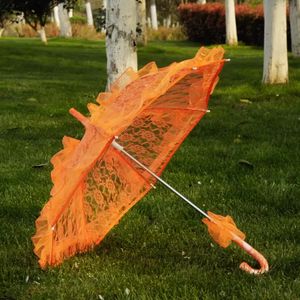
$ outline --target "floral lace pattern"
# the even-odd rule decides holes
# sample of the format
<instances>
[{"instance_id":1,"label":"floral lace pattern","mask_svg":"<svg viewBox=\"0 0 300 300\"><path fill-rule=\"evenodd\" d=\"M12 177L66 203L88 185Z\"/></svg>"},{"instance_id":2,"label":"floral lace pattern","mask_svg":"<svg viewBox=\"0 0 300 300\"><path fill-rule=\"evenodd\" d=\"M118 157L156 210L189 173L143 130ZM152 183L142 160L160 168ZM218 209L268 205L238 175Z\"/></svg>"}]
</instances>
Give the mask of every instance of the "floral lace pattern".
<instances>
[{"instance_id":1,"label":"floral lace pattern","mask_svg":"<svg viewBox=\"0 0 300 300\"><path fill-rule=\"evenodd\" d=\"M182 70L188 73L187 74L154 102L145 109L119 137L119 142L128 152L153 171L160 174L168 161L174 152L180 145L184 138L196 124L206 112L207 106L207 100L209 96L211 83L216 73L218 66L212 67L203 66L192 71ZM153 178L138 166L135 166L140 173L151 182L156 182Z\"/></svg>"},{"instance_id":2,"label":"floral lace pattern","mask_svg":"<svg viewBox=\"0 0 300 300\"><path fill-rule=\"evenodd\" d=\"M115 218L119 218L146 193L150 187L148 182L141 175L137 173L135 169L123 159L119 152L112 147L110 147L103 158L101 160L97 161L94 167L88 174L85 181L85 187L83 192L84 196L84 207L86 223L90 226L97 226L97 231L111 225L112 214Z\"/></svg>"},{"instance_id":3,"label":"floral lace pattern","mask_svg":"<svg viewBox=\"0 0 300 300\"><path fill-rule=\"evenodd\" d=\"M74 109L70 110L71 114L84 125L86 131L81 141L65 137L63 141L64 149L54 156L51 161L54 167L52 174L53 186L51 197L36 221L36 233L32 238L35 247L34 251L39 258L39 263L43 268L49 265L56 265L78 252L86 251L101 241L112 227L116 225L124 214L148 192L155 180L148 174L111 145L114 136L119 135L119 144L159 176L176 150L188 134L206 112L209 96L217 81L217 77L223 65L223 48L216 48L209 50L201 48L194 58L159 69L152 62L138 72L129 69L114 84L111 91L99 94L97 101L100 105L88 104L91 117L85 117Z\"/></svg>"}]
</instances>

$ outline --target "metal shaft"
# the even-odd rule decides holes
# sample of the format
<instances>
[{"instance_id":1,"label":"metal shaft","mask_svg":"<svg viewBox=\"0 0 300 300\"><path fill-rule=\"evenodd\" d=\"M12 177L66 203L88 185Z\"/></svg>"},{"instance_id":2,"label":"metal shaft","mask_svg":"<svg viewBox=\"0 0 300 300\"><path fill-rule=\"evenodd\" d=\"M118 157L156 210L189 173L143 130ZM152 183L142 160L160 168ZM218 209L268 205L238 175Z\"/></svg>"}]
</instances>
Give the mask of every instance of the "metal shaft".
<instances>
[{"instance_id":1,"label":"metal shaft","mask_svg":"<svg viewBox=\"0 0 300 300\"><path fill-rule=\"evenodd\" d=\"M210 220L211 220L210 216L205 212L188 199L171 186L166 182L149 169L145 166L143 164L130 154L120 145L114 140L112 143L112 146L123 153L123 154L129 158L154 177L155 178L166 187L195 209L203 215Z\"/></svg>"}]
</instances>

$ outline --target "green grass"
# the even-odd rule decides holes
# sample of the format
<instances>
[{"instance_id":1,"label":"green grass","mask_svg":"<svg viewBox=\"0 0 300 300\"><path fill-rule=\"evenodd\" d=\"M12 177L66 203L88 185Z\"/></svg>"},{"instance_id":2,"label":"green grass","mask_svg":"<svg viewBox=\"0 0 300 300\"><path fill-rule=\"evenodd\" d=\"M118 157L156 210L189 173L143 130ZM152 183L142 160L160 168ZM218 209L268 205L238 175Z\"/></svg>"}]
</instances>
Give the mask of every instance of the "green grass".
<instances>
[{"instance_id":1,"label":"green grass","mask_svg":"<svg viewBox=\"0 0 300 300\"><path fill-rule=\"evenodd\" d=\"M202 208L233 216L240 229L246 232L248 241L268 258L271 268L269 273L260 277L254 277L239 270L238 265L243 259L255 264L249 257L233 245L224 250L212 243L199 215L164 188L159 186L133 208L94 251L71 258L59 267L42 271L32 250L31 237L35 231L34 222L47 199L51 188L49 159L61 148L62 135L81 137L83 129L68 113L70 106L87 113L86 104L94 101L96 95L105 88L105 46L103 42L52 39L47 47L33 39L0 39L0 211L0 299L100 299L100 295L105 299L299 299L300 295L300 171L299 147L300 137L300 59L289 58L290 83L285 86L261 87L263 50L249 47L226 48L226 57L233 58L224 68L210 103L211 114L207 114L186 140L169 164L162 177ZM156 43L139 50L140 67L153 59L161 66L194 56L197 44L178 42ZM242 159L249 161L253 168L238 163ZM41 168L32 168L38 164L48 164ZM239 99L249 99L251 103L243 103Z\"/></svg>"}]
</instances>

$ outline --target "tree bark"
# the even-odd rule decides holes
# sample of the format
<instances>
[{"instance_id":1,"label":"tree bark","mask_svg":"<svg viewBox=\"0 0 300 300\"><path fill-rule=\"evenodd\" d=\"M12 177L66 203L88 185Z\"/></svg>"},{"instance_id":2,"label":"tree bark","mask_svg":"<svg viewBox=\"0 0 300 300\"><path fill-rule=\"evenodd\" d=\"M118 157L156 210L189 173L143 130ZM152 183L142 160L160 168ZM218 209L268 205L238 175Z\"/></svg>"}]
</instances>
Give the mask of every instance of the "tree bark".
<instances>
[{"instance_id":1,"label":"tree bark","mask_svg":"<svg viewBox=\"0 0 300 300\"><path fill-rule=\"evenodd\" d=\"M43 43L47 45L47 39L46 35L45 28L43 25L38 31L38 32Z\"/></svg>"},{"instance_id":2,"label":"tree bark","mask_svg":"<svg viewBox=\"0 0 300 300\"><path fill-rule=\"evenodd\" d=\"M236 23L235 10L235 5L234 0L225 0L225 9L226 29L226 44L231 45L236 45L238 44L237 31Z\"/></svg>"},{"instance_id":3,"label":"tree bark","mask_svg":"<svg viewBox=\"0 0 300 300\"><path fill-rule=\"evenodd\" d=\"M4 28L0 28L0 38L1 38L4 31Z\"/></svg>"},{"instance_id":4,"label":"tree bark","mask_svg":"<svg viewBox=\"0 0 300 300\"><path fill-rule=\"evenodd\" d=\"M94 26L93 16L92 12L91 3L89 0L86 0L85 3L86 10L87 20L87 24L90 26Z\"/></svg>"},{"instance_id":5,"label":"tree bark","mask_svg":"<svg viewBox=\"0 0 300 300\"><path fill-rule=\"evenodd\" d=\"M151 27L155 30L159 29L158 28L157 13L156 7L156 3L155 0L151 0L150 4L150 8L151 22L152 27L151 25Z\"/></svg>"},{"instance_id":6,"label":"tree bark","mask_svg":"<svg viewBox=\"0 0 300 300\"><path fill-rule=\"evenodd\" d=\"M139 0L136 2L137 10L137 44L145 46L147 43L147 38L146 19L146 1L144 0Z\"/></svg>"},{"instance_id":7,"label":"tree bark","mask_svg":"<svg viewBox=\"0 0 300 300\"><path fill-rule=\"evenodd\" d=\"M53 9L53 14L55 23L58 28L60 28L60 22L59 15L58 6L55 6Z\"/></svg>"},{"instance_id":8,"label":"tree bark","mask_svg":"<svg viewBox=\"0 0 300 300\"><path fill-rule=\"evenodd\" d=\"M294 56L299 57L300 57L300 0L290 0L289 6L290 24L291 32L292 52Z\"/></svg>"},{"instance_id":9,"label":"tree bark","mask_svg":"<svg viewBox=\"0 0 300 300\"><path fill-rule=\"evenodd\" d=\"M286 0L264 0L264 15L265 19L264 32L264 60L263 77L262 82L267 84L288 83L288 70L287 47L287 35L286 30L287 26L286 21Z\"/></svg>"},{"instance_id":10,"label":"tree bark","mask_svg":"<svg viewBox=\"0 0 300 300\"><path fill-rule=\"evenodd\" d=\"M68 38L68 37L72 37L72 31L71 24L69 19L68 12L66 8L64 8L64 3L60 3L58 6L58 10L60 26L60 36Z\"/></svg>"},{"instance_id":11,"label":"tree bark","mask_svg":"<svg viewBox=\"0 0 300 300\"><path fill-rule=\"evenodd\" d=\"M137 70L136 34L136 1L119 0L107 1L106 18L106 44L107 66L107 76L108 74L107 90L109 90L112 83L124 72L126 68L131 67L135 70Z\"/></svg>"},{"instance_id":12,"label":"tree bark","mask_svg":"<svg viewBox=\"0 0 300 300\"><path fill-rule=\"evenodd\" d=\"M103 0L102 3L102 7L101 8L102 10L106 10L107 6L107 0ZM102 34L103 33L107 32L106 31L106 30L103 26L101 29Z\"/></svg>"}]
</instances>

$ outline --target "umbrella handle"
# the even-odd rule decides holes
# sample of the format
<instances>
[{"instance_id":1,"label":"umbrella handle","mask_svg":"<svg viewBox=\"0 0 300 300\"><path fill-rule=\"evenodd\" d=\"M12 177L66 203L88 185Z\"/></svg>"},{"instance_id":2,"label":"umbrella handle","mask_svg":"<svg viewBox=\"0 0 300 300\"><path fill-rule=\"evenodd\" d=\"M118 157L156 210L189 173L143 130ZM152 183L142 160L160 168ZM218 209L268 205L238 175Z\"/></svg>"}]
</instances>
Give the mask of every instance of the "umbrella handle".
<instances>
[{"instance_id":1,"label":"umbrella handle","mask_svg":"<svg viewBox=\"0 0 300 300\"><path fill-rule=\"evenodd\" d=\"M260 269L255 269L251 267L248 263L244 262L241 263L239 267L244 271L250 273L250 274L259 275L265 273L269 271L269 267L268 262L265 257L250 245L246 242L236 235L234 235L232 241L236 243L237 245L243 249L260 264Z\"/></svg>"}]
</instances>

